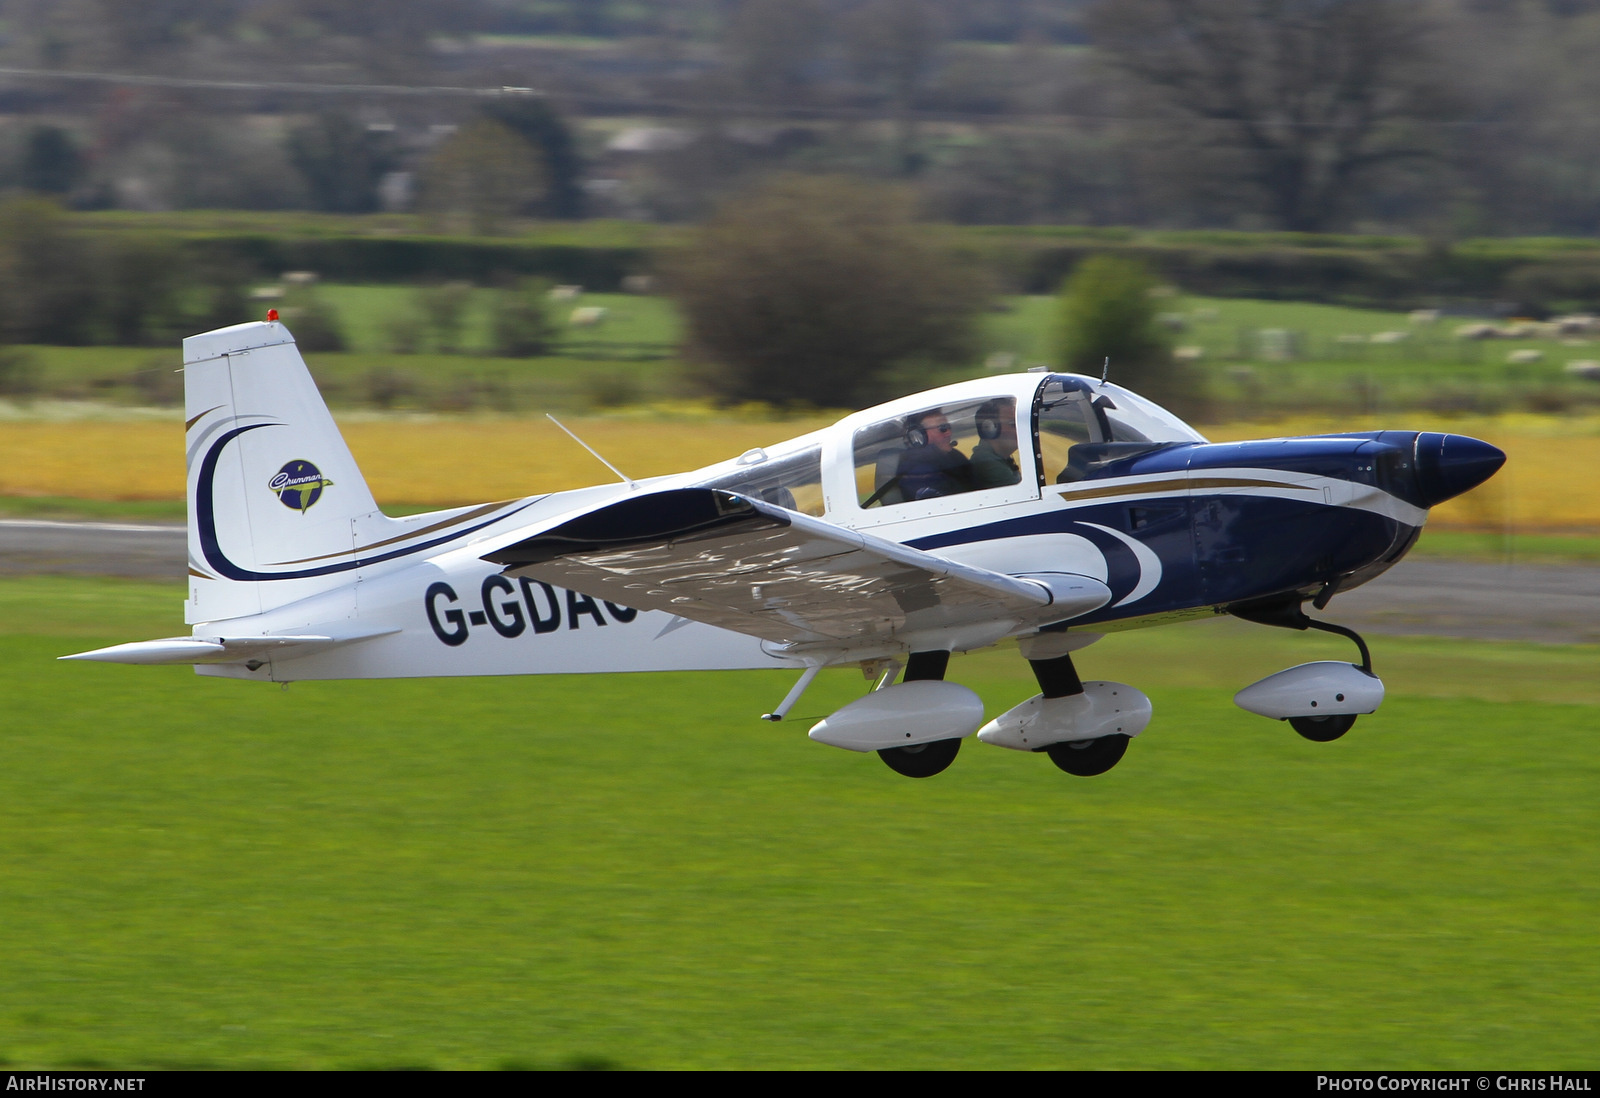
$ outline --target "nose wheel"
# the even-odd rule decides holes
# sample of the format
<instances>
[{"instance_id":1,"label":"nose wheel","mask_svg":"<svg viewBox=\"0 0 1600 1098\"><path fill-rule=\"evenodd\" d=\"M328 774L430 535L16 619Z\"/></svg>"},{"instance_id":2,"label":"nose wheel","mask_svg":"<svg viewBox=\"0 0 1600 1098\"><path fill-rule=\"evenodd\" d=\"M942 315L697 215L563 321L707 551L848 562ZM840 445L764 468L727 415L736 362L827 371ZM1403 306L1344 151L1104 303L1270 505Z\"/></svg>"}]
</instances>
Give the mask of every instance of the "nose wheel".
<instances>
[{"instance_id":1,"label":"nose wheel","mask_svg":"<svg viewBox=\"0 0 1600 1098\"><path fill-rule=\"evenodd\" d=\"M1247 621L1277 627L1300 630L1313 629L1345 637L1356 645L1362 662L1354 666L1330 662L1306 664L1264 679L1236 695L1236 703L1247 710L1287 721L1297 734L1312 742L1324 743L1338 740L1352 728L1360 712L1372 712L1382 700L1382 685L1373 672L1370 650L1360 634L1347 627L1311 619L1304 612L1298 599L1229 606L1229 612ZM1314 711L1320 704L1326 709L1331 701L1355 708L1356 712L1314 714L1301 707L1307 705ZM1313 604L1320 609L1334 590L1331 586ZM1321 668L1333 669L1339 674L1330 682ZM1365 706L1347 702L1347 697L1365 697ZM1272 698L1272 683L1280 693L1277 699ZM1351 668L1360 674L1351 676Z\"/></svg>"}]
</instances>

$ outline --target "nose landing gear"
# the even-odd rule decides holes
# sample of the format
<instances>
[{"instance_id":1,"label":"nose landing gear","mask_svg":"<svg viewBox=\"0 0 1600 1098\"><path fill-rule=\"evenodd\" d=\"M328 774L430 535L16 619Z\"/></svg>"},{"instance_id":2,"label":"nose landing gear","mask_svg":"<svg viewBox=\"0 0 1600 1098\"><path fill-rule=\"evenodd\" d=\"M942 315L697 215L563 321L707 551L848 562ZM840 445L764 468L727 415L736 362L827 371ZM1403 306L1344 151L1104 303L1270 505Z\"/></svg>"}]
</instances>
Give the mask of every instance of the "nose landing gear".
<instances>
[{"instance_id":1,"label":"nose landing gear","mask_svg":"<svg viewBox=\"0 0 1600 1098\"><path fill-rule=\"evenodd\" d=\"M1358 633L1346 627L1310 619L1303 611L1299 599L1262 604L1229 606L1230 613L1245 620L1281 628L1316 629L1347 637L1355 643L1363 661L1358 665L1329 661L1307 663L1272 675L1238 692L1234 703L1251 712L1286 721L1301 737L1316 742L1330 742L1343 736L1354 724L1358 715L1375 711L1384 697L1383 684L1372 671L1370 650Z\"/></svg>"}]
</instances>

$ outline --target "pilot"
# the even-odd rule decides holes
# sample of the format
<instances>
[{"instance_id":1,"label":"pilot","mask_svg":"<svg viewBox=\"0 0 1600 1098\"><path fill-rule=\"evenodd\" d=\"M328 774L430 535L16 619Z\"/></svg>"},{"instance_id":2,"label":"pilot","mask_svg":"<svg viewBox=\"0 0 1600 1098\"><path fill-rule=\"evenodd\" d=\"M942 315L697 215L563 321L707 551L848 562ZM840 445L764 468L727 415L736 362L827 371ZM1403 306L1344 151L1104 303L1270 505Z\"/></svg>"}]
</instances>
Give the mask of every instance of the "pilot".
<instances>
[{"instance_id":1,"label":"pilot","mask_svg":"<svg viewBox=\"0 0 1600 1098\"><path fill-rule=\"evenodd\" d=\"M926 499L971 491L973 486L968 458L956 449L953 429L943 411L933 410L909 417L906 423L908 448L899 459L896 484L904 500Z\"/></svg>"},{"instance_id":2,"label":"pilot","mask_svg":"<svg viewBox=\"0 0 1600 1098\"><path fill-rule=\"evenodd\" d=\"M975 424L980 440L974 448L970 458L971 479L974 489L1013 485L1020 481L1020 469L1014 457L1018 447L1014 399L998 398L981 405L975 415Z\"/></svg>"}]
</instances>

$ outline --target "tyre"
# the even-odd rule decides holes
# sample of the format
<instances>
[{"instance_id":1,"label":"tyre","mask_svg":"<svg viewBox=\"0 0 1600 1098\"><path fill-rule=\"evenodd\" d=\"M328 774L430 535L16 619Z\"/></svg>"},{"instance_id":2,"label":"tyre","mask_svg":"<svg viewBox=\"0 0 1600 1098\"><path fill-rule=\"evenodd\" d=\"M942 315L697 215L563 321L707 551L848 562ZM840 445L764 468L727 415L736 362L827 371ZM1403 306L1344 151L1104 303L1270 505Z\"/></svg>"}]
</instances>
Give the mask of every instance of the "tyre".
<instances>
[{"instance_id":1,"label":"tyre","mask_svg":"<svg viewBox=\"0 0 1600 1098\"><path fill-rule=\"evenodd\" d=\"M962 742L959 738L934 741L920 745L882 749L876 752L891 769L902 775L915 778L931 777L947 769L957 756Z\"/></svg>"},{"instance_id":2,"label":"tyre","mask_svg":"<svg viewBox=\"0 0 1600 1098\"><path fill-rule=\"evenodd\" d=\"M1130 737L1119 733L1095 739L1063 742L1051 745L1045 749L1053 763L1064 772L1077 776L1095 776L1107 772L1121 760L1127 749Z\"/></svg>"},{"instance_id":3,"label":"tyre","mask_svg":"<svg viewBox=\"0 0 1600 1098\"><path fill-rule=\"evenodd\" d=\"M1355 723L1356 715L1351 714L1314 717L1297 717L1289 718L1290 725L1297 733L1306 739L1316 742L1331 742L1343 736Z\"/></svg>"}]
</instances>

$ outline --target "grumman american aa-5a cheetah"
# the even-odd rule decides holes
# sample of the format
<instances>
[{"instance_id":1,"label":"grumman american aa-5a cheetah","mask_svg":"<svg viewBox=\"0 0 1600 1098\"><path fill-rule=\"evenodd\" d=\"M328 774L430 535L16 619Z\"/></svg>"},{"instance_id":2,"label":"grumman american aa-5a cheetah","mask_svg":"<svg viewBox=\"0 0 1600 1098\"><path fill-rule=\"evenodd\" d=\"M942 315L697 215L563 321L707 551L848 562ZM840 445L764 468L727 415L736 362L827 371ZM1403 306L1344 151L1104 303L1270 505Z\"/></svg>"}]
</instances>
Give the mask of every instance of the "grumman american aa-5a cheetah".
<instances>
[{"instance_id":1,"label":"grumman american aa-5a cheetah","mask_svg":"<svg viewBox=\"0 0 1600 1098\"><path fill-rule=\"evenodd\" d=\"M793 668L799 681L765 719L781 721L822 668L855 665L867 674L865 694L809 728L812 741L881 757L897 773L924 778L948 768L965 739L1047 757L1070 775L1106 772L1151 722L1151 702L1133 685L1081 678L1079 652L1113 632L1227 614L1267 626L1339 632L1359 649L1360 663L1321 661L1290 667L1239 691L1235 702L1319 742L1338 738L1385 696L1365 643L1353 631L1312 617L1341 592L1377 579L1415 544L1431 507L1483 483L1504 463L1499 449L1463 435L1384 430L1218 444L1127 388L1085 376L1037 371L965 381L856 412L828 427L694 471L397 518L380 511L284 325L269 319L185 339L190 636L123 644L63 658L138 664L192 663L200 674L262 681ZM978 695L946 677L950 655L1006 643L1030 663L1040 692L987 721Z\"/></svg>"}]
</instances>

